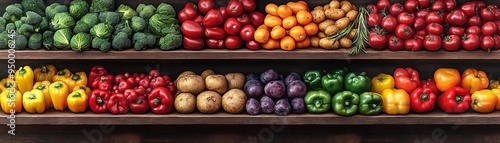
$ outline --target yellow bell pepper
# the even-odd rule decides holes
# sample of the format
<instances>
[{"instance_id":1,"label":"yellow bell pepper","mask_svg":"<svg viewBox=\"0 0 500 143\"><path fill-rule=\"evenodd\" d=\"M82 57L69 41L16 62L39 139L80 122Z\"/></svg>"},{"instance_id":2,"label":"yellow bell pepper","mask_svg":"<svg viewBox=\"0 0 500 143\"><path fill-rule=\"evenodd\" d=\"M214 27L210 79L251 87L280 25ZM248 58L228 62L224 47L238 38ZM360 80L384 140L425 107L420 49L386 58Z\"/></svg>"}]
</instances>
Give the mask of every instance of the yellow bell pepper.
<instances>
[{"instance_id":1,"label":"yellow bell pepper","mask_svg":"<svg viewBox=\"0 0 500 143\"><path fill-rule=\"evenodd\" d=\"M49 89L49 87L51 83L48 81L43 81L41 82L36 82L34 85L34 89L32 90L41 90L44 96L45 104L45 108L47 109L53 107L52 100L50 96Z\"/></svg>"},{"instance_id":2,"label":"yellow bell pepper","mask_svg":"<svg viewBox=\"0 0 500 143\"><path fill-rule=\"evenodd\" d=\"M489 89L495 89L500 88L500 87L499 84L500 86L500 81L498 80L490 80Z\"/></svg>"},{"instance_id":3,"label":"yellow bell pepper","mask_svg":"<svg viewBox=\"0 0 500 143\"><path fill-rule=\"evenodd\" d=\"M64 82L60 81L56 81L49 86L49 93L52 100L53 105L56 110L62 111L67 107L67 103L66 100L69 93L69 91L68 87Z\"/></svg>"},{"instance_id":4,"label":"yellow bell pepper","mask_svg":"<svg viewBox=\"0 0 500 143\"><path fill-rule=\"evenodd\" d=\"M28 91L32 90L33 86L34 76L32 69L28 66L23 66L25 67L20 67L20 69L16 71L15 76L15 80L19 90L20 91L22 95L23 94Z\"/></svg>"},{"instance_id":5,"label":"yellow bell pepper","mask_svg":"<svg viewBox=\"0 0 500 143\"><path fill-rule=\"evenodd\" d=\"M67 103L69 110L75 113L85 112L86 109L88 104L88 96L83 89L78 89L68 95L67 99Z\"/></svg>"},{"instance_id":6,"label":"yellow bell pepper","mask_svg":"<svg viewBox=\"0 0 500 143\"><path fill-rule=\"evenodd\" d=\"M43 113L45 110L45 105L44 96L41 90L30 90L32 91L28 91L23 94L23 101L22 99L24 109L29 113Z\"/></svg>"},{"instance_id":7,"label":"yellow bell pepper","mask_svg":"<svg viewBox=\"0 0 500 143\"><path fill-rule=\"evenodd\" d=\"M476 91L478 91L489 87L489 82L490 82L485 72L483 71L471 68L467 68L462 74L461 78L461 87L468 90L471 93L469 94L473 94Z\"/></svg>"},{"instance_id":8,"label":"yellow bell pepper","mask_svg":"<svg viewBox=\"0 0 500 143\"><path fill-rule=\"evenodd\" d=\"M85 94L88 96L90 96L91 92L90 88L86 87L88 86L82 85L78 85L74 87L72 91L75 91L80 89L84 90Z\"/></svg>"},{"instance_id":9,"label":"yellow bell pepper","mask_svg":"<svg viewBox=\"0 0 500 143\"><path fill-rule=\"evenodd\" d=\"M52 82L61 81L63 81L68 78L72 75L71 71L68 69L62 69L64 70L59 70L52 78Z\"/></svg>"},{"instance_id":10,"label":"yellow bell pepper","mask_svg":"<svg viewBox=\"0 0 500 143\"><path fill-rule=\"evenodd\" d=\"M70 91L68 92L72 92L74 87L78 85L87 85L87 76L85 72L77 72L73 74L70 77L63 80L67 85Z\"/></svg>"},{"instance_id":11,"label":"yellow bell pepper","mask_svg":"<svg viewBox=\"0 0 500 143\"><path fill-rule=\"evenodd\" d=\"M409 112L410 108L410 99L409 95L405 90L399 89L384 89L382 93L383 104L382 109L383 112L389 114L389 115L406 114Z\"/></svg>"},{"instance_id":12,"label":"yellow bell pepper","mask_svg":"<svg viewBox=\"0 0 500 143\"><path fill-rule=\"evenodd\" d=\"M496 95L497 99L495 108L496 110L500 110L500 89L491 89L492 92Z\"/></svg>"},{"instance_id":13,"label":"yellow bell pepper","mask_svg":"<svg viewBox=\"0 0 500 143\"><path fill-rule=\"evenodd\" d=\"M17 88L18 90L17 85L14 79L12 78L7 77L7 78L2 79L0 82L0 92L8 89L12 87L17 90Z\"/></svg>"},{"instance_id":14,"label":"yellow bell pepper","mask_svg":"<svg viewBox=\"0 0 500 143\"><path fill-rule=\"evenodd\" d=\"M383 90L388 89L393 89L395 85L395 83L394 78L389 74L381 73L376 76L372 78L371 83L372 81L372 86L371 91L381 94Z\"/></svg>"},{"instance_id":15,"label":"yellow bell pepper","mask_svg":"<svg viewBox=\"0 0 500 143\"><path fill-rule=\"evenodd\" d=\"M471 96L472 100L470 105L473 110L480 113L489 113L495 110L496 105L498 100L496 95L490 90L486 89L482 89L484 90L479 90L474 92Z\"/></svg>"},{"instance_id":16,"label":"yellow bell pepper","mask_svg":"<svg viewBox=\"0 0 500 143\"><path fill-rule=\"evenodd\" d=\"M22 108L22 95L19 90L5 90L0 94L1 98L1 107L4 112L8 114L21 112ZM12 93L10 92L12 91Z\"/></svg>"},{"instance_id":17,"label":"yellow bell pepper","mask_svg":"<svg viewBox=\"0 0 500 143\"><path fill-rule=\"evenodd\" d=\"M35 80L36 82L43 81L47 81L45 80L52 82L52 77L56 74L57 70L55 66L51 65L46 65L35 69L34 72Z\"/></svg>"}]
</instances>

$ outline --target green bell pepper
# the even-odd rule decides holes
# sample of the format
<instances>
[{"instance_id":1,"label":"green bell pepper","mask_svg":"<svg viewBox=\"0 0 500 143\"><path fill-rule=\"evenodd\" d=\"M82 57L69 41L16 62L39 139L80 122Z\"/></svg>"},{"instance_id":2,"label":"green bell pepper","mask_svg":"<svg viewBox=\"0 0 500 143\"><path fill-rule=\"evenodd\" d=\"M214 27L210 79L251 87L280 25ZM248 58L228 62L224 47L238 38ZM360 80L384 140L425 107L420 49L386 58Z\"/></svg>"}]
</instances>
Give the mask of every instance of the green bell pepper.
<instances>
[{"instance_id":1,"label":"green bell pepper","mask_svg":"<svg viewBox=\"0 0 500 143\"><path fill-rule=\"evenodd\" d=\"M307 109L310 113L323 113L327 111L330 107L331 99L331 95L327 92L323 90L309 90L304 99Z\"/></svg>"},{"instance_id":2,"label":"green bell pepper","mask_svg":"<svg viewBox=\"0 0 500 143\"><path fill-rule=\"evenodd\" d=\"M344 76L349 72L349 69L345 67L341 68L336 68L331 71L332 74L338 74Z\"/></svg>"},{"instance_id":3,"label":"green bell pepper","mask_svg":"<svg viewBox=\"0 0 500 143\"><path fill-rule=\"evenodd\" d=\"M339 115L344 116L351 116L357 113L358 111L358 105L360 100L359 95L350 91L342 91L344 92L340 92L334 95L332 105L334 112Z\"/></svg>"},{"instance_id":4,"label":"green bell pepper","mask_svg":"<svg viewBox=\"0 0 500 143\"><path fill-rule=\"evenodd\" d=\"M322 87L321 82L322 75L322 71L318 70L309 70L307 71L306 71L303 78L304 78L304 81L307 86L309 90L320 89Z\"/></svg>"},{"instance_id":5,"label":"green bell pepper","mask_svg":"<svg viewBox=\"0 0 500 143\"><path fill-rule=\"evenodd\" d=\"M383 100L382 102L382 97L380 94L373 92L365 92L360 95L359 111L361 114L368 115L376 115L381 113L382 111L382 106Z\"/></svg>"},{"instance_id":6,"label":"green bell pepper","mask_svg":"<svg viewBox=\"0 0 500 143\"><path fill-rule=\"evenodd\" d=\"M362 92L367 92L371 90L371 78L367 77L365 72L358 74L354 72L350 72L348 73L347 73L344 79L345 81L345 90L350 91L359 95L360 94L364 93Z\"/></svg>"},{"instance_id":7,"label":"green bell pepper","mask_svg":"<svg viewBox=\"0 0 500 143\"><path fill-rule=\"evenodd\" d=\"M344 84L344 80L342 75L338 74L333 74L327 73L329 74L324 75L321 80L322 84L322 88L327 92L332 95L333 95L339 92L343 91Z\"/></svg>"}]
</instances>

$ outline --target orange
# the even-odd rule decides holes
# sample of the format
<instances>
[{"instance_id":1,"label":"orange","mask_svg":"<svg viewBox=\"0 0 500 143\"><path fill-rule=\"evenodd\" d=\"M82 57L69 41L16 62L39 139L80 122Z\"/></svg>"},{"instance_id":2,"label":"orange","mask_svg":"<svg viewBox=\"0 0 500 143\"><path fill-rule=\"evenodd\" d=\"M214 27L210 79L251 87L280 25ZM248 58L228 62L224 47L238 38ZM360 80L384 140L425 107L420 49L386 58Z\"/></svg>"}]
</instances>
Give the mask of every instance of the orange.
<instances>
[{"instance_id":1,"label":"orange","mask_svg":"<svg viewBox=\"0 0 500 143\"><path fill-rule=\"evenodd\" d=\"M291 29L293 27L297 25L297 20L294 16L290 16L288 17L287 17L282 20L282 24L283 28L287 29Z\"/></svg>"},{"instance_id":2,"label":"orange","mask_svg":"<svg viewBox=\"0 0 500 143\"><path fill-rule=\"evenodd\" d=\"M280 26L277 26L273 28L272 29L270 33L270 37L273 39L278 40L284 37L285 35L286 37L286 32L284 28Z\"/></svg>"},{"instance_id":3,"label":"orange","mask_svg":"<svg viewBox=\"0 0 500 143\"><path fill-rule=\"evenodd\" d=\"M297 22L301 25L306 25L312 22L312 17L311 13L310 13L306 11L299 11L296 15Z\"/></svg>"},{"instance_id":4,"label":"orange","mask_svg":"<svg viewBox=\"0 0 500 143\"><path fill-rule=\"evenodd\" d=\"M299 26L296 26L291 29L290 28L289 35L294 39L296 40L294 41L300 41L298 42L305 40L307 37L306 33L303 27Z\"/></svg>"},{"instance_id":5,"label":"orange","mask_svg":"<svg viewBox=\"0 0 500 143\"><path fill-rule=\"evenodd\" d=\"M282 24L282 19L279 17L271 15L268 14L265 18L264 21L264 25L268 26L266 27L270 27L281 26Z\"/></svg>"},{"instance_id":6,"label":"orange","mask_svg":"<svg viewBox=\"0 0 500 143\"><path fill-rule=\"evenodd\" d=\"M269 37L269 33L267 29L257 29L254 33L254 40L260 43L266 43L268 41Z\"/></svg>"},{"instance_id":7,"label":"orange","mask_svg":"<svg viewBox=\"0 0 500 143\"><path fill-rule=\"evenodd\" d=\"M280 41L280 45L281 49L288 51L294 50L296 45L295 46L295 41L292 37L288 36L283 37Z\"/></svg>"},{"instance_id":8,"label":"orange","mask_svg":"<svg viewBox=\"0 0 500 143\"><path fill-rule=\"evenodd\" d=\"M306 48L310 47L311 43L311 42L310 38L306 37L306 39L300 42L296 42L296 48Z\"/></svg>"},{"instance_id":9,"label":"orange","mask_svg":"<svg viewBox=\"0 0 500 143\"><path fill-rule=\"evenodd\" d=\"M304 2L289 2L285 5L291 8L293 13L294 14L295 14L299 11L304 10L304 11L308 11L308 9L307 4L304 4Z\"/></svg>"},{"instance_id":10,"label":"orange","mask_svg":"<svg viewBox=\"0 0 500 143\"><path fill-rule=\"evenodd\" d=\"M262 44L262 47L265 49L271 50L272 49L276 49L280 48L280 41L278 40L273 39L269 39L267 42Z\"/></svg>"},{"instance_id":11,"label":"orange","mask_svg":"<svg viewBox=\"0 0 500 143\"><path fill-rule=\"evenodd\" d=\"M264 25L261 25L255 30L260 29L269 30L269 29L266 25L262 24Z\"/></svg>"},{"instance_id":12,"label":"orange","mask_svg":"<svg viewBox=\"0 0 500 143\"><path fill-rule=\"evenodd\" d=\"M285 5L280 5L277 10L277 13L279 17L284 18L288 17L293 15L293 12L291 8Z\"/></svg>"},{"instance_id":13,"label":"orange","mask_svg":"<svg viewBox=\"0 0 500 143\"><path fill-rule=\"evenodd\" d=\"M306 8L308 8L308 4L304 1L302 0L297 2L298 3L300 3L306 6ZM309 11L308 9L307 11Z\"/></svg>"},{"instance_id":14,"label":"orange","mask_svg":"<svg viewBox=\"0 0 500 143\"><path fill-rule=\"evenodd\" d=\"M276 16L278 16L278 15L277 11L278 7L277 5L273 3L270 3L266 5L265 10L266 13Z\"/></svg>"},{"instance_id":15,"label":"orange","mask_svg":"<svg viewBox=\"0 0 500 143\"><path fill-rule=\"evenodd\" d=\"M312 22L308 24L303 27L306 33L306 35L310 36L315 35L318 33L319 29L317 24Z\"/></svg>"}]
</instances>

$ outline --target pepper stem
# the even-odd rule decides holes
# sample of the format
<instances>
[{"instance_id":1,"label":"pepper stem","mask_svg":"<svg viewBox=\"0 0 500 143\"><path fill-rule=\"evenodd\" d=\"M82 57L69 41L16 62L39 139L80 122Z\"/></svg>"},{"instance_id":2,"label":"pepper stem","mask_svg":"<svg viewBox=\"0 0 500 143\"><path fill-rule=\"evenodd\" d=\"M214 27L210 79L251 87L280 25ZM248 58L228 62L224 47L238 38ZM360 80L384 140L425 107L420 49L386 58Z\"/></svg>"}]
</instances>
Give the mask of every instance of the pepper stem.
<instances>
[{"instance_id":1,"label":"pepper stem","mask_svg":"<svg viewBox=\"0 0 500 143\"><path fill-rule=\"evenodd\" d=\"M98 102L96 103L100 105L104 104L104 101L102 97L97 97L96 102Z\"/></svg>"},{"instance_id":2,"label":"pepper stem","mask_svg":"<svg viewBox=\"0 0 500 143\"><path fill-rule=\"evenodd\" d=\"M77 81L81 79L80 75L76 74L75 73L72 77L73 82L74 81Z\"/></svg>"},{"instance_id":3,"label":"pepper stem","mask_svg":"<svg viewBox=\"0 0 500 143\"><path fill-rule=\"evenodd\" d=\"M372 103L371 106L372 104L371 109L377 109L375 108L379 105L376 103Z\"/></svg>"},{"instance_id":4,"label":"pepper stem","mask_svg":"<svg viewBox=\"0 0 500 143\"><path fill-rule=\"evenodd\" d=\"M456 102L458 103L462 102L463 98L462 96L456 96L455 99Z\"/></svg>"},{"instance_id":5,"label":"pepper stem","mask_svg":"<svg viewBox=\"0 0 500 143\"><path fill-rule=\"evenodd\" d=\"M316 100L315 101L315 106L316 108L320 108L323 104L323 100L318 99Z\"/></svg>"},{"instance_id":6,"label":"pepper stem","mask_svg":"<svg viewBox=\"0 0 500 143\"><path fill-rule=\"evenodd\" d=\"M78 92L76 92L71 96L75 98L76 97L81 97L81 94Z\"/></svg>"},{"instance_id":7,"label":"pepper stem","mask_svg":"<svg viewBox=\"0 0 500 143\"><path fill-rule=\"evenodd\" d=\"M46 74L47 72L48 74L48 70L46 66L44 66L41 68L41 72Z\"/></svg>"},{"instance_id":8,"label":"pepper stem","mask_svg":"<svg viewBox=\"0 0 500 143\"><path fill-rule=\"evenodd\" d=\"M28 99L36 99L36 96L34 94L30 94L28 97Z\"/></svg>"},{"instance_id":9,"label":"pepper stem","mask_svg":"<svg viewBox=\"0 0 500 143\"><path fill-rule=\"evenodd\" d=\"M158 97L153 100L153 101L155 105L159 105L161 101L159 97Z\"/></svg>"},{"instance_id":10,"label":"pepper stem","mask_svg":"<svg viewBox=\"0 0 500 143\"><path fill-rule=\"evenodd\" d=\"M143 103L142 99L138 99L136 103L138 104L142 104Z\"/></svg>"},{"instance_id":11,"label":"pepper stem","mask_svg":"<svg viewBox=\"0 0 500 143\"><path fill-rule=\"evenodd\" d=\"M61 76L66 74L67 73L63 70L62 70L58 72L57 75L61 75Z\"/></svg>"},{"instance_id":12,"label":"pepper stem","mask_svg":"<svg viewBox=\"0 0 500 143\"><path fill-rule=\"evenodd\" d=\"M62 88L63 86L61 82L56 82L58 83L55 83L54 87L57 88Z\"/></svg>"},{"instance_id":13,"label":"pepper stem","mask_svg":"<svg viewBox=\"0 0 500 143\"><path fill-rule=\"evenodd\" d=\"M421 93L420 98L422 101L427 101L428 99L428 94L422 94Z\"/></svg>"},{"instance_id":14,"label":"pepper stem","mask_svg":"<svg viewBox=\"0 0 500 143\"><path fill-rule=\"evenodd\" d=\"M36 87L38 90L42 90L46 88L44 87L47 85L44 84L42 84Z\"/></svg>"},{"instance_id":15,"label":"pepper stem","mask_svg":"<svg viewBox=\"0 0 500 143\"><path fill-rule=\"evenodd\" d=\"M345 101L344 105L347 107L350 107L351 105L349 101Z\"/></svg>"},{"instance_id":16,"label":"pepper stem","mask_svg":"<svg viewBox=\"0 0 500 143\"><path fill-rule=\"evenodd\" d=\"M22 75L26 74L26 72L27 72L25 68L21 67L19 71L19 74Z\"/></svg>"}]
</instances>

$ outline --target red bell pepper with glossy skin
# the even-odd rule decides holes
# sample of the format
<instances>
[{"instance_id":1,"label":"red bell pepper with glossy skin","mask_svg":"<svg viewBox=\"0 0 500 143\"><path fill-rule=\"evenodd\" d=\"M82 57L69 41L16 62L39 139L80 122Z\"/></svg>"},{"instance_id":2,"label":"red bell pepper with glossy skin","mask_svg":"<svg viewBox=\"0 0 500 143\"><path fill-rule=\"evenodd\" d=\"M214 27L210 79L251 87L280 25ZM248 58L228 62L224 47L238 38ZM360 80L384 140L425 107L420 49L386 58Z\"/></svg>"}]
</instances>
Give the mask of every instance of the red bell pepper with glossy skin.
<instances>
[{"instance_id":1,"label":"red bell pepper with glossy skin","mask_svg":"<svg viewBox=\"0 0 500 143\"><path fill-rule=\"evenodd\" d=\"M198 50L203 49L204 45L204 40L202 38L196 39L189 38L187 37L183 37L183 46L185 49L192 50Z\"/></svg>"},{"instance_id":2,"label":"red bell pepper with glossy skin","mask_svg":"<svg viewBox=\"0 0 500 143\"><path fill-rule=\"evenodd\" d=\"M149 105L147 101L145 96L136 96L129 104L130 111L133 113L139 114L146 113L149 109Z\"/></svg>"},{"instance_id":3,"label":"red bell pepper with glossy skin","mask_svg":"<svg viewBox=\"0 0 500 143\"><path fill-rule=\"evenodd\" d=\"M225 39L220 39L206 38L206 44L208 48L217 49L224 49L226 47L225 44Z\"/></svg>"},{"instance_id":4,"label":"red bell pepper with glossy skin","mask_svg":"<svg viewBox=\"0 0 500 143\"><path fill-rule=\"evenodd\" d=\"M118 89L117 89L120 93L124 93L125 91L125 90L133 88L132 87L128 82L124 81L120 82L118 85Z\"/></svg>"},{"instance_id":5,"label":"red bell pepper with glossy skin","mask_svg":"<svg viewBox=\"0 0 500 143\"><path fill-rule=\"evenodd\" d=\"M420 88L416 88L410 95L410 107L411 111L421 113L430 111L434 109L435 103L437 96L437 95L433 93L432 89L428 88L424 88L418 87Z\"/></svg>"},{"instance_id":6,"label":"red bell pepper with glossy skin","mask_svg":"<svg viewBox=\"0 0 500 143\"><path fill-rule=\"evenodd\" d=\"M169 90L172 95L175 95L177 93L177 89L174 82L171 80L170 76L166 75L163 76L167 85L166 86L167 90Z\"/></svg>"},{"instance_id":7,"label":"red bell pepper with glossy skin","mask_svg":"<svg viewBox=\"0 0 500 143\"><path fill-rule=\"evenodd\" d=\"M121 81L125 81L128 80L126 79L130 77L126 77L124 74L118 74L114 76L114 83L120 83Z\"/></svg>"},{"instance_id":8,"label":"red bell pepper with glossy skin","mask_svg":"<svg viewBox=\"0 0 500 143\"><path fill-rule=\"evenodd\" d=\"M88 81L88 85L86 86L91 87L92 87L92 85L95 79L101 76L109 75L108 74L108 73L106 69L104 67L96 65L97 66L93 66L89 74Z\"/></svg>"},{"instance_id":9,"label":"red bell pepper with glossy skin","mask_svg":"<svg viewBox=\"0 0 500 143\"><path fill-rule=\"evenodd\" d=\"M207 14L207 16L210 10L215 8L215 4L214 0L199 0L197 5L198 9L202 14Z\"/></svg>"},{"instance_id":10,"label":"red bell pepper with glossy skin","mask_svg":"<svg viewBox=\"0 0 500 143\"><path fill-rule=\"evenodd\" d=\"M243 41L250 41L254 40L254 36L255 28L251 25L248 25L244 26L241 30L239 35Z\"/></svg>"},{"instance_id":11,"label":"red bell pepper with glossy skin","mask_svg":"<svg viewBox=\"0 0 500 143\"><path fill-rule=\"evenodd\" d=\"M164 114L172 112L174 107L174 98L172 94L164 87L156 87L158 88L154 88L150 93L148 97L148 102L151 109L153 113L158 114Z\"/></svg>"},{"instance_id":12,"label":"red bell pepper with glossy skin","mask_svg":"<svg viewBox=\"0 0 500 143\"><path fill-rule=\"evenodd\" d=\"M250 13L250 17L252 26L257 27L263 24L264 22L265 17L263 13L262 15L262 13L258 11L253 11L255 12Z\"/></svg>"},{"instance_id":13,"label":"red bell pepper with glossy skin","mask_svg":"<svg viewBox=\"0 0 500 143\"><path fill-rule=\"evenodd\" d=\"M224 27L223 25L225 31L230 35L237 35L239 34L242 27L241 23L235 18L230 18L224 23Z\"/></svg>"},{"instance_id":14,"label":"red bell pepper with glossy skin","mask_svg":"<svg viewBox=\"0 0 500 143\"><path fill-rule=\"evenodd\" d=\"M135 89L133 90L135 90L137 95L140 96L144 96L146 92L146 88L145 88L142 86L137 86L133 88Z\"/></svg>"},{"instance_id":15,"label":"red bell pepper with glossy skin","mask_svg":"<svg viewBox=\"0 0 500 143\"><path fill-rule=\"evenodd\" d=\"M421 83L420 87L424 88L428 88L432 90L433 93L437 96L438 96L442 93L441 92L437 87L436 83L433 78L429 78L425 80L423 80L419 83Z\"/></svg>"},{"instance_id":16,"label":"red bell pepper with glossy skin","mask_svg":"<svg viewBox=\"0 0 500 143\"><path fill-rule=\"evenodd\" d=\"M438 105L444 112L449 113L459 113L466 112L469 108L469 106L471 102L471 96L469 92L465 89L461 87L452 87L446 91L437 99L437 103Z\"/></svg>"},{"instance_id":17,"label":"red bell pepper with glossy skin","mask_svg":"<svg viewBox=\"0 0 500 143\"><path fill-rule=\"evenodd\" d=\"M131 89L126 89L123 93L123 94L125 97L126 100L128 100L126 101L130 103L134 101L133 100L138 96L142 96L143 95L138 95L136 91L137 90Z\"/></svg>"},{"instance_id":18,"label":"red bell pepper with glossy skin","mask_svg":"<svg viewBox=\"0 0 500 143\"><path fill-rule=\"evenodd\" d=\"M89 97L89 108L95 113L103 113L107 111L106 103L107 103L111 95L111 92L107 91L99 90L100 89L96 89L92 91L90 96Z\"/></svg>"},{"instance_id":19,"label":"red bell pepper with glossy skin","mask_svg":"<svg viewBox=\"0 0 500 143\"><path fill-rule=\"evenodd\" d=\"M408 93L412 93L414 89L415 89L420 86L420 82L419 75L418 71L408 67L409 68L398 68L395 70L393 75L395 80L395 84L396 88L405 90Z\"/></svg>"},{"instance_id":20,"label":"red bell pepper with glossy skin","mask_svg":"<svg viewBox=\"0 0 500 143\"><path fill-rule=\"evenodd\" d=\"M181 27L181 31L184 35L184 37L187 37L192 39L196 39L201 38L204 36L205 32L205 30L203 26L196 22L192 20L187 20L183 22L182 21Z\"/></svg>"},{"instance_id":21,"label":"red bell pepper with glossy skin","mask_svg":"<svg viewBox=\"0 0 500 143\"><path fill-rule=\"evenodd\" d=\"M128 112L129 108L129 106L127 100L126 100L124 95L120 93L113 93L110 98L106 104L107 109L113 114L124 114Z\"/></svg>"},{"instance_id":22,"label":"red bell pepper with glossy skin","mask_svg":"<svg viewBox=\"0 0 500 143\"><path fill-rule=\"evenodd\" d=\"M167 84L164 78L162 77L164 76L158 76L154 78L153 78L150 83L150 87L152 88L161 87L166 87Z\"/></svg>"},{"instance_id":23,"label":"red bell pepper with glossy skin","mask_svg":"<svg viewBox=\"0 0 500 143\"><path fill-rule=\"evenodd\" d=\"M211 28L205 28L205 32L204 36L207 38L222 39L226 38L227 36L227 35L223 28L221 27L213 27Z\"/></svg>"},{"instance_id":24,"label":"red bell pepper with glossy skin","mask_svg":"<svg viewBox=\"0 0 500 143\"><path fill-rule=\"evenodd\" d=\"M229 17L236 17L240 16L243 12L244 8L243 9L243 4L238 0L230 0L227 5L227 13Z\"/></svg>"},{"instance_id":25,"label":"red bell pepper with glossy skin","mask_svg":"<svg viewBox=\"0 0 500 143\"><path fill-rule=\"evenodd\" d=\"M155 70L151 70L149 73L150 76L155 77L161 76L160 72L158 70L154 69Z\"/></svg>"},{"instance_id":26,"label":"red bell pepper with glossy skin","mask_svg":"<svg viewBox=\"0 0 500 143\"><path fill-rule=\"evenodd\" d=\"M184 8L178 13L178 18L181 23L187 20L195 20L198 15L197 7L193 2L189 2L187 3L186 3Z\"/></svg>"},{"instance_id":27,"label":"red bell pepper with glossy skin","mask_svg":"<svg viewBox=\"0 0 500 143\"><path fill-rule=\"evenodd\" d=\"M224 19L220 11L219 11L215 9L212 9L208 11L208 12L205 16L202 21L203 25L205 28L209 28L214 27L223 23L224 21Z\"/></svg>"},{"instance_id":28,"label":"red bell pepper with glossy skin","mask_svg":"<svg viewBox=\"0 0 500 143\"><path fill-rule=\"evenodd\" d=\"M97 79L93 81L92 85L92 89L98 89L106 91L111 91L113 87L114 82L114 78L113 75L105 75L107 76L103 76L96 78Z\"/></svg>"}]
</instances>

